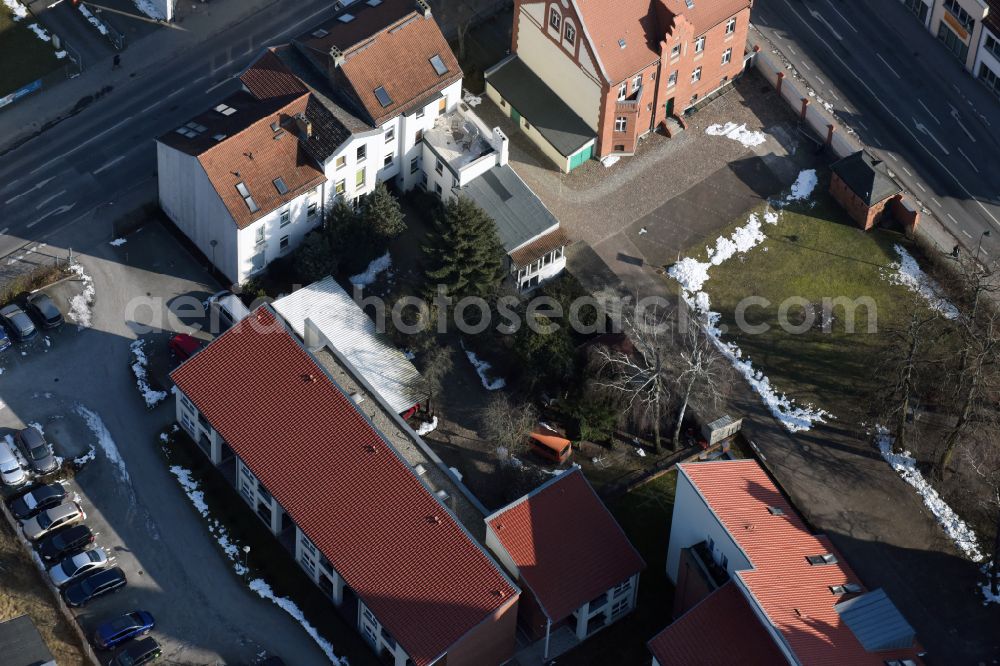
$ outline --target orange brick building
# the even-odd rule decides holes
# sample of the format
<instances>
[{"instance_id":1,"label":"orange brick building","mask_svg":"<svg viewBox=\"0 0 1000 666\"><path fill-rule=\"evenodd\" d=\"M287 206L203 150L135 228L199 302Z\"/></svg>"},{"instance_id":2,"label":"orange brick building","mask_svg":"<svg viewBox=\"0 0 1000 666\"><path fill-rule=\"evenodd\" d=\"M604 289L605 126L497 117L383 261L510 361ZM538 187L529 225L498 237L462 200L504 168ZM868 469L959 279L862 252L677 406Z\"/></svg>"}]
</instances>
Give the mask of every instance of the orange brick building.
<instances>
[{"instance_id":1,"label":"orange brick building","mask_svg":"<svg viewBox=\"0 0 1000 666\"><path fill-rule=\"evenodd\" d=\"M568 172L591 157L625 156L633 154L640 139L670 117L680 113L728 83L743 70L752 0L516 0L511 55L486 73L487 93L561 169Z\"/></svg>"},{"instance_id":2,"label":"orange brick building","mask_svg":"<svg viewBox=\"0 0 1000 666\"><path fill-rule=\"evenodd\" d=\"M901 188L892 178L883 162L865 151L859 151L832 164L831 171L830 193L862 229L869 230L878 224L887 216L897 222L908 232L912 232L919 223L920 214L916 207L901 194Z\"/></svg>"}]
</instances>

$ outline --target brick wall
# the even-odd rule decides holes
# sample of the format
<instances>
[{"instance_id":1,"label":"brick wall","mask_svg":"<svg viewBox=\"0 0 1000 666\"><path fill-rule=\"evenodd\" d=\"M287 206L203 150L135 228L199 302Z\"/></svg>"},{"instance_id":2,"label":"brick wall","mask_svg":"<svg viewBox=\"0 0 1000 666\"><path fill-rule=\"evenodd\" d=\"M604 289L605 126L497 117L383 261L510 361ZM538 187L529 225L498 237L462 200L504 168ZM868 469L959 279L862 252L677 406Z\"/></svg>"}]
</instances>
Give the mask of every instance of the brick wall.
<instances>
[{"instance_id":1,"label":"brick wall","mask_svg":"<svg viewBox=\"0 0 1000 666\"><path fill-rule=\"evenodd\" d=\"M689 547L681 550L678 571L678 578L674 596L674 605L672 611L672 616L675 620L685 613L715 590L714 584L705 578L697 560L697 556L693 554Z\"/></svg>"}]
</instances>

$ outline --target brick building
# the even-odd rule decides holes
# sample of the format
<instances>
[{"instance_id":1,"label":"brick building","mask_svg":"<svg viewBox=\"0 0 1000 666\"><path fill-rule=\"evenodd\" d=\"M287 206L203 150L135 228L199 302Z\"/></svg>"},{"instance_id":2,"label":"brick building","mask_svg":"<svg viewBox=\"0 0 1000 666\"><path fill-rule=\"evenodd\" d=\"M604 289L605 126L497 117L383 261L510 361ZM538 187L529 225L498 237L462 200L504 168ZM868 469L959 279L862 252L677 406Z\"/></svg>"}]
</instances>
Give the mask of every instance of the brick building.
<instances>
[{"instance_id":1,"label":"brick building","mask_svg":"<svg viewBox=\"0 0 1000 666\"><path fill-rule=\"evenodd\" d=\"M834 163L831 167L832 174L830 188L831 194L845 209L853 220L864 230L869 230L879 223L886 215L900 223L907 231L913 231L919 222L919 211L902 195L900 186L893 180L883 162L865 151L859 151Z\"/></svg>"},{"instance_id":2,"label":"brick building","mask_svg":"<svg viewBox=\"0 0 1000 666\"><path fill-rule=\"evenodd\" d=\"M486 73L487 93L563 171L570 171L592 157L632 155L640 138L726 84L742 71L752 0L624 0L620 2L593 0L515 0L511 55Z\"/></svg>"}]
</instances>

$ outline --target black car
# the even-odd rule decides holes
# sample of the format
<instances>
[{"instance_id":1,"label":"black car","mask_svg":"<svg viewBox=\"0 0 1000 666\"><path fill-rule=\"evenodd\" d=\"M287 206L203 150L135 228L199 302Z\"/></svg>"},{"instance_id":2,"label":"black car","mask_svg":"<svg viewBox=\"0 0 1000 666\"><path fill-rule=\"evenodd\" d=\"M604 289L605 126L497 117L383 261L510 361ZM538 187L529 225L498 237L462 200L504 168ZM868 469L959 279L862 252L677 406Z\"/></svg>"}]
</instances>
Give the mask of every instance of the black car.
<instances>
[{"instance_id":1,"label":"black car","mask_svg":"<svg viewBox=\"0 0 1000 666\"><path fill-rule=\"evenodd\" d=\"M26 342L31 340L37 336L37 331L34 324L29 316L16 304L10 304L0 309L0 320L7 329L12 339L18 342Z\"/></svg>"},{"instance_id":2,"label":"black car","mask_svg":"<svg viewBox=\"0 0 1000 666\"><path fill-rule=\"evenodd\" d=\"M63 598L69 606L80 607L100 596L119 590L128 583L124 572L119 566L109 569L104 569L88 575L63 589Z\"/></svg>"},{"instance_id":3,"label":"black car","mask_svg":"<svg viewBox=\"0 0 1000 666\"><path fill-rule=\"evenodd\" d=\"M66 495L66 489L59 483L52 483L34 487L11 502L10 509L16 519L25 520L47 509L61 504Z\"/></svg>"},{"instance_id":4,"label":"black car","mask_svg":"<svg viewBox=\"0 0 1000 666\"><path fill-rule=\"evenodd\" d=\"M42 292L38 292L29 296L25 300L25 309L28 313L42 329L49 330L57 328L63 324L64 320L63 316L59 309L48 295Z\"/></svg>"},{"instance_id":5,"label":"black car","mask_svg":"<svg viewBox=\"0 0 1000 666\"><path fill-rule=\"evenodd\" d=\"M32 469L39 474L46 474L56 471L60 463L54 454L51 446L45 439L43 434L37 427L29 426L15 434L15 441L25 455Z\"/></svg>"},{"instance_id":6,"label":"black car","mask_svg":"<svg viewBox=\"0 0 1000 666\"><path fill-rule=\"evenodd\" d=\"M39 555L44 561L53 562L75 553L86 549L95 542L95 537L91 530L85 525L76 525L51 534L36 542L36 549Z\"/></svg>"},{"instance_id":7,"label":"black car","mask_svg":"<svg viewBox=\"0 0 1000 666\"><path fill-rule=\"evenodd\" d=\"M154 638L145 638L130 644L108 662L108 666L138 666L152 662L161 656L161 648Z\"/></svg>"}]
</instances>

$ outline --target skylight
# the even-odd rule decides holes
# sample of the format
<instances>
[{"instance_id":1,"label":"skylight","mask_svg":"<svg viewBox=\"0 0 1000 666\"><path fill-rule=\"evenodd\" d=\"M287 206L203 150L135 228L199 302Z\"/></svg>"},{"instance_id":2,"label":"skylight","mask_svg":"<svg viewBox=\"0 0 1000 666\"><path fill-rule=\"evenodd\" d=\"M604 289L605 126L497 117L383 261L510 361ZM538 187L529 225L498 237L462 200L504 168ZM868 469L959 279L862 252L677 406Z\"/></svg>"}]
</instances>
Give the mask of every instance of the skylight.
<instances>
[{"instance_id":1,"label":"skylight","mask_svg":"<svg viewBox=\"0 0 1000 666\"><path fill-rule=\"evenodd\" d=\"M213 108L215 111L225 116L229 116L236 112L236 109L226 104L222 103Z\"/></svg>"},{"instance_id":2,"label":"skylight","mask_svg":"<svg viewBox=\"0 0 1000 666\"><path fill-rule=\"evenodd\" d=\"M437 74L440 76L448 72L448 68L444 63L440 55L437 54L430 58L430 62L434 68Z\"/></svg>"},{"instance_id":3,"label":"skylight","mask_svg":"<svg viewBox=\"0 0 1000 666\"><path fill-rule=\"evenodd\" d=\"M384 88L380 86L373 91L378 101L383 108L391 106L393 102L391 98L387 92Z\"/></svg>"},{"instance_id":4,"label":"skylight","mask_svg":"<svg viewBox=\"0 0 1000 666\"><path fill-rule=\"evenodd\" d=\"M694 6L694 1L692 0L685 0L686 5L688 9L692 9Z\"/></svg>"},{"instance_id":5,"label":"skylight","mask_svg":"<svg viewBox=\"0 0 1000 666\"><path fill-rule=\"evenodd\" d=\"M239 194L243 197L249 197L250 195L249 191L244 182L240 182L236 184L236 188Z\"/></svg>"},{"instance_id":6,"label":"skylight","mask_svg":"<svg viewBox=\"0 0 1000 666\"><path fill-rule=\"evenodd\" d=\"M778 507L769 506L768 511L773 515L777 516L781 516L785 515L784 510Z\"/></svg>"},{"instance_id":7,"label":"skylight","mask_svg":"<svg viewBox=\"0 0 1000 666\"><path fill-rule=\"evenodd\" d=\"M619 47L623 50L626 46L626 42L624 38L618 40Z\"/></svg>"},{"instance_id":8,"label":"skylight","mask_svg":"<svg viewBox=\"0 0 1000 666\"><path fill-rule=\"evenodd\" d=\"M289 189L286 184L282 177L278 177L272 181L279 194L283 195L288 193Z\"/></svg>"},{"instance_id":9,"label":"skylight","mask_svg":"<svg viewBox=\"0 0 1000 666\"><path fill-rule=\"evenodd\" d=\"M807 556L807 561L812 565L823 565L836 564L838 561L835 555L831 553L825 553L827 554Z\"/></svg>"},{"instance_id":10,"label":"skylight","mask_svg":"<svg viewBox=\"0 0 1000 666\"><path fill-rule=\"evenodd\" d=\"M244 182L241 181L236 184L236 188L238 192L243 198L251 213L255 213L260 209L250 194Z\"/></svg>"},{"instance_id":11,"label":"skylight","mask_svg":"<svg viewBox=\"0 0 1000 666\"><path fill-rule=\"evenodd\" d=\"M343 23L348 23L354 20L355 17L351 14L348 13L338 17L338 21L342 22Z\"/></svg>"},{"instance_id":12,"label":"skylight","mask_svg":"<svg viewBox=\"0 0 1000 666\"><path fill-rule=\"evenodd\" d=\"M278 132L280 128L280 123L277 121L273 121L270 126L273 132Z\"/></svg>"},{"instance_id":13,"label":"skylight","mask_svg":"<svg viewBox=\"0 0 1000 666\"><path fill-rule=\"evenodd\" d=\"M329 34L327 30L321 28L316 30L311 35L316 38L323 38Z\"/></svg>"},{"instance_id":14,"label":"skylight","mask_svg":"<svg viewBox=\"0 0 1000 666\"><path fill-rule=\"evenodd\" d=\"M855 583L847 583L840 585L835 585L829 586L831 593L839 596L850 593L860 593L862 590L861 586Z\"/></svg>"},{"instance_id":15,"label":"skylight","mask_svg":"<svg viewBox=\"0 0 1000 666\"><path fill-rule=\"evenodd\" d=\"M382 0L367 0L366 4L369 6L374 7L378 6L382 4Z\"/></svg>"}]
</instances>

